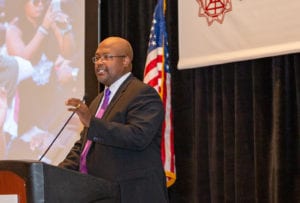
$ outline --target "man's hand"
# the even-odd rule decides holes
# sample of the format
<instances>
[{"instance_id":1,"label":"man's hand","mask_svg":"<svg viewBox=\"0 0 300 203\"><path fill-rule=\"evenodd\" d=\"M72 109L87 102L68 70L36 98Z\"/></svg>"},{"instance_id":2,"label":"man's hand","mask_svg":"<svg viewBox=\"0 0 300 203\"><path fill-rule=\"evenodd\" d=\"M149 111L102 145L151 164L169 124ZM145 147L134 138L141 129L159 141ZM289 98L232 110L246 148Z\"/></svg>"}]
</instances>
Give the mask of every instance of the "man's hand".
<instances>
[{"instance_id":1,"label":"man's hand","mask_svg":"<svg viewBox=\"0 0 300 203\"><path fill-rule=\"evenodd\" d=\"M66 105L70 107L70 108L67 109L70 111L75 112L78 116L80 120L85 127L89 127L91 118L92 116L89 109L85 103L81 100L76 98L69 98L65 103Z\"/></svg>"}]
</instances>

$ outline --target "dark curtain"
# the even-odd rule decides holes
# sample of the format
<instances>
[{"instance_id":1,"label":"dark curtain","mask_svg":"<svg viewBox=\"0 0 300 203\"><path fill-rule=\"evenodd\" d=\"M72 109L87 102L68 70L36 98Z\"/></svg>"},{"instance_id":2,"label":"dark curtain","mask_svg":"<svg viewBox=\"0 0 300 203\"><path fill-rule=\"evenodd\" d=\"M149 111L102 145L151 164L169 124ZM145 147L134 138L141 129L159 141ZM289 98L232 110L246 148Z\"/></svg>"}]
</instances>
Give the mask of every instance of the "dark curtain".
<instances>
[{"instance_id":1,"label":"dark curtain","mask_svg":"<svg viewBox=\"0 0 300 203\"><path fill-rule=\"evenodd\" d=\"M193 202L267 202L271 203L282 202L300 202L300 141L299 136L300 116L300 54L293 54L194 69L177 71L178 50L177 1L167 0L167 11L166 15L170 49L170 62L172 69L172 102L174 117L175 144L177 179L174 185L169 188L170 202L188 203ZM138 1L122 0L102 0L100 5L101 15L101 31L100 35L102 39L108 36L121 36L127 38L132 44L135 53L133 73L142 80L151 23L156 0ZM87 78L95 77L87 74ZM87 92L95 90L87 88ZM87 26L98 26L89 24Z\"/></svg>"},{"instance_id":2,"label":"dark curtain","mask_svg":"<svg viewBox=\"0 0 300 203\"><path fill-rule=\"evenodd\" d=\"M174 88L174 95L173 99L175 115L174 117L176 161L178 180L170 189L170 195L172 202L283 202L300 202L300 151L299 130L300 58L299 54L288 55L196 69L184 72L177 71L173 78Z\"/></svg>"}]
</instances>

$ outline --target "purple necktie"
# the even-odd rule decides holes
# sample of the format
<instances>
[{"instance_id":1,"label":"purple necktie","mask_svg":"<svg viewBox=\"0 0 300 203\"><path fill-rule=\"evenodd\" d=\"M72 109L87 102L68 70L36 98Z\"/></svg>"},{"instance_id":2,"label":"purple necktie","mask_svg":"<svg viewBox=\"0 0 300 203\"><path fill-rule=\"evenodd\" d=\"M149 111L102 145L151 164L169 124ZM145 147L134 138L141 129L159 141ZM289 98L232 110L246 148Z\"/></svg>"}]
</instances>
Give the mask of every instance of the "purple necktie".
<instances>
[{"instance_id":1,"label":"purple necktie","mask_svg":"<svg viewBox=\"0 0 300 203\"><path fill-rule=\"evenodd\" d=\"M91 140L87 140L87 141L84 148L83 152L81 153L80 160L80 172L83 173L87 174L86 160L86 156L92 143L92 141ZM107 107L109 102L109 98L111 91L107 88L105 91L104 99L100 109L98 111L96 115L97 118L101 118L103 115L106 108Z\"/></svg>"}]
</instances>

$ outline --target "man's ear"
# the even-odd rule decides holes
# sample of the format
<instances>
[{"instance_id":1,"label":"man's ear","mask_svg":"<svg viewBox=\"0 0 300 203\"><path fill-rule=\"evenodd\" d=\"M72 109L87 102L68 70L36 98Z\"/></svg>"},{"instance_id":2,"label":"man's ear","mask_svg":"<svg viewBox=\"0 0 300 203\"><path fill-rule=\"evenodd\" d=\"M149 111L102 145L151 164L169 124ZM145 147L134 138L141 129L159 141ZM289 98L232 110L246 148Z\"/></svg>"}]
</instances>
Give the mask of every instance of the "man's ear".
<instances>
[{"instance_id":1,"label":"man's ear","mask_svg":"<svg viewBox=\"0 0 300 203\"><path fill-rule=\"evenodd\" d=\"M124 66L128 67L130 65L131 61L130 57L126 56L125 58L124 56L124 62L123 60Z\"/></svg>"}]
</instances>

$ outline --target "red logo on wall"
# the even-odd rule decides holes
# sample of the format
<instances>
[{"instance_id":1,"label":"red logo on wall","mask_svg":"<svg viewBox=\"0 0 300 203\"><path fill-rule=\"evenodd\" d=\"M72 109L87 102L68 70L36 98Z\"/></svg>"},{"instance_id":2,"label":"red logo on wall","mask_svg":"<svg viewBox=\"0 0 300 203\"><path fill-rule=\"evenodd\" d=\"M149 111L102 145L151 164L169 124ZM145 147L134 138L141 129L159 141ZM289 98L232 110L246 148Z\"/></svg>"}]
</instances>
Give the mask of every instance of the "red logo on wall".
<instances>
[{"instance_id":1,"label":"red logo on wall","mask_svg":"<svg viewBox=\"0 0 300 203\"><path fill-rule=\"evenodd\" d=\"M199 6L199 11L198 16L201 17L206 17L208 25L210 26L215 20L221 24L222 24L224 19L225 13L229 12L233 9L232 8L231 0L196 0L198 3L200 7Z\"/></svg>"}]
</instances>

